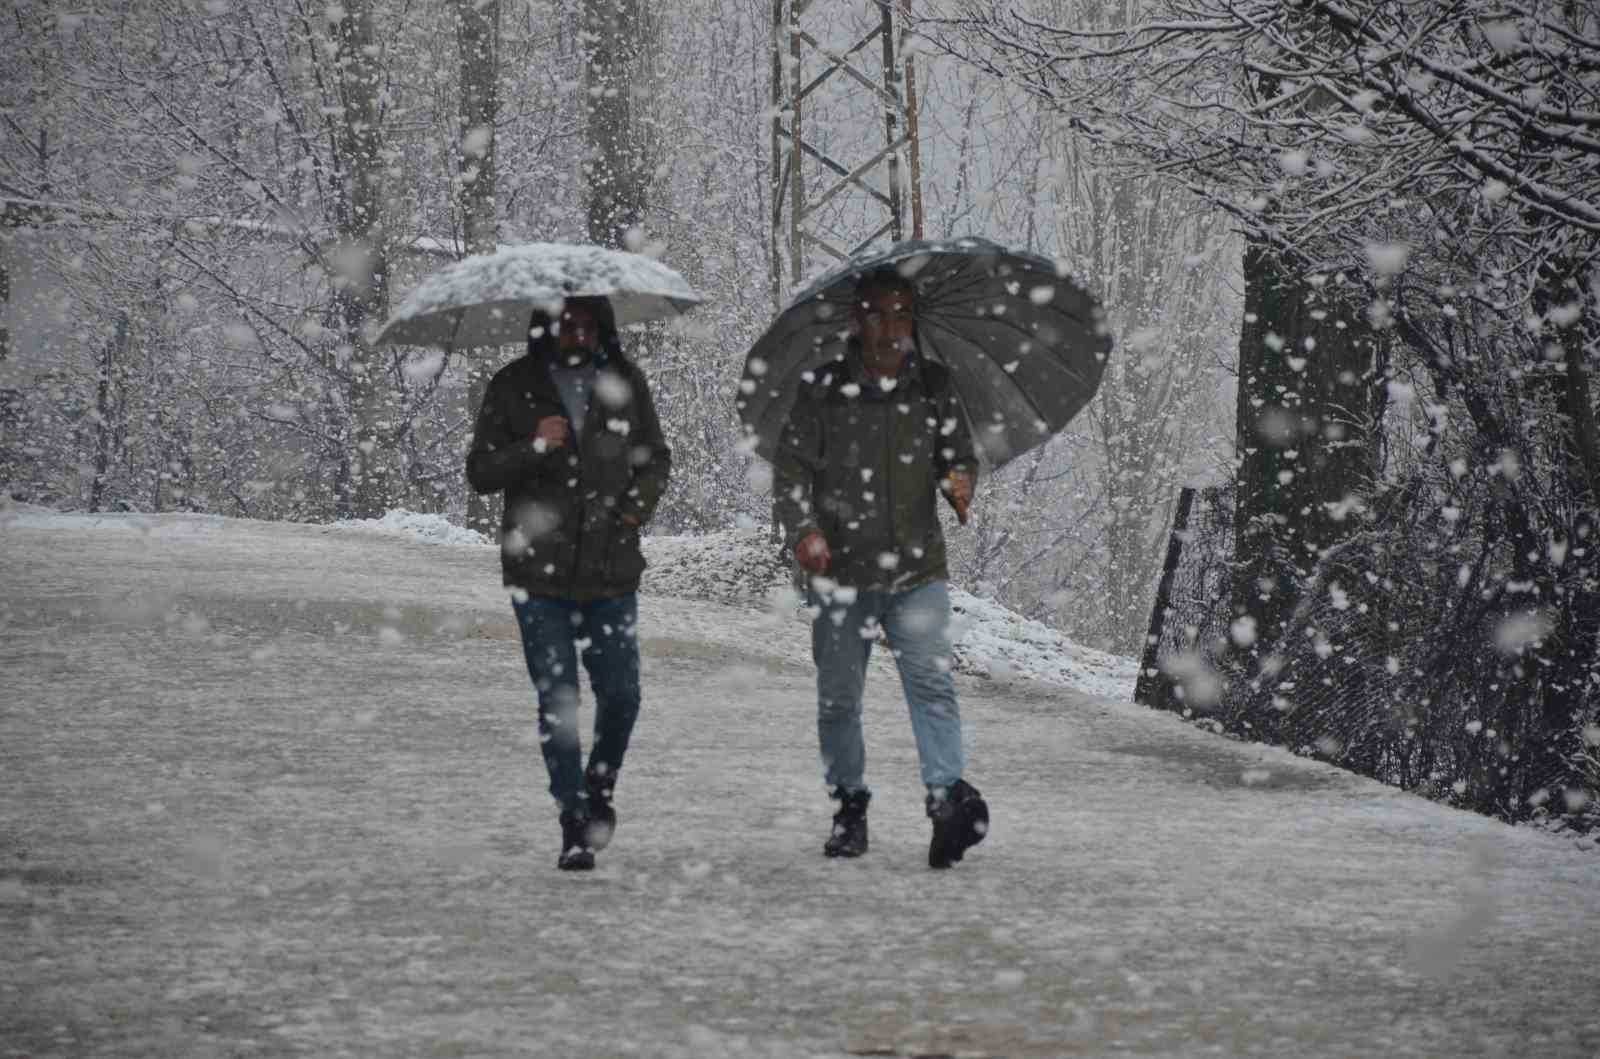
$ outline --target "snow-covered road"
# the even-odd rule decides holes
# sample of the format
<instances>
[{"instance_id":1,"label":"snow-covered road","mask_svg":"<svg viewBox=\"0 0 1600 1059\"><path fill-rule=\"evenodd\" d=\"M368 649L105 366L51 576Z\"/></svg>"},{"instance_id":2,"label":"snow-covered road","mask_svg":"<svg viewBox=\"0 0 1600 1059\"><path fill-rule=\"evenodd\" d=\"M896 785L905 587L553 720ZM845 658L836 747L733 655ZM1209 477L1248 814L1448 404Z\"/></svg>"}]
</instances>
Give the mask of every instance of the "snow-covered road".
<instances>
[{"instance_id":1,"label":"snow-covered road","mask_svg":"<svg viewBox=\"0 0 1600 1059\"><path fill-rule=\"evenodd\" d=\"M1443 808L1312 762L1203 734L1172 717L1034 684L960 680L972 740L970 776L992 803L994 833L952 872L930 873L912 742L891 669L879 666L869 683L869 777L875 785L871 854L854 863L819 856L830 810L816 773L812 689L803 624L751 610L647 596L642 602L646 703L619 790L620 834L589 877L555 872L556 828L537 754L531 695L490 549L424 543L372 532L194 517L30 517L0 520L0 1056L781 1056L908 1055L1593 1056L1600 1053L1600 858L1556 839Z\"/></svg>"}]
</instances>

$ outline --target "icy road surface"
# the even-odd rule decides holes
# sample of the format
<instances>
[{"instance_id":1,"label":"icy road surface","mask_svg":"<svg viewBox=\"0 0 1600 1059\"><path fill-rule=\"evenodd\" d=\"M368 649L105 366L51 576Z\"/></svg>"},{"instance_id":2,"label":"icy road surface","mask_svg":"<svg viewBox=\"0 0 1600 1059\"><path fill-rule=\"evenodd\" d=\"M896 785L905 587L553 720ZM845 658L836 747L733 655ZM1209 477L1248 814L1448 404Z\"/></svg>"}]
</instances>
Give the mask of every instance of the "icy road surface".
<instances>
[{"instance_id":1,"label":"icy road surface","mask_svg":"<svg viewBox=\"0 0 1600 1059\"><path fill-rule=\"evenodd\" d=\"M421 542L375 532L194 517L75 517L35 514L0 518L0 1056L283 1056L1491 1056L1592 1057L1600 1053L1600 858L1554 838L1453 811L1278 751L1227 742L1171 717L1046 686L960 678L974 780L991 802L994 832L952 872L930 873L911 736L892 670L877 662L867 692L872 852L855 863L820 856L830 810L816 772L813 694L802 622L753 609L644 597L645 705L619 791L620 833L591 876L556 872L557 829L536 747L532 699L491 549Z\"/></svg>"}]
</instances>

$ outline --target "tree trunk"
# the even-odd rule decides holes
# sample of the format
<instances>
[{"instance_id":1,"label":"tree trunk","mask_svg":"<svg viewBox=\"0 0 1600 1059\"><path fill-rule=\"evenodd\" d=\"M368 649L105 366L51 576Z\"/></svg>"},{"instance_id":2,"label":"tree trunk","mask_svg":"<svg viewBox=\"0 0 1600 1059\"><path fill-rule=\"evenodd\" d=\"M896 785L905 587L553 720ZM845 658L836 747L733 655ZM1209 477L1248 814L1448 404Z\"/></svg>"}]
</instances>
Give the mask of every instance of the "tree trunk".
<instances>
[{"instance_id":1,"label":"tree trunk","mask_svg":"<svg viewBox=\"0 0 1600 1059\"><path fill-rule=\"evenodd\" d=\"M1253 619L1260 636L1268 639L1280 629L1293 604L1292 586L1279 583L1273 555L1277 534L1276 520L1288 523L1289 498L1278 477L1283 451L1293 444L1285 425L1288 416L1273 388L1282 372L1281 358L1273 357L1264 340L1269 333L1281 333L1286 299L1281 288L1286 280L1269 248L1252 236L1244 252L1245 320L1241 330L1236 408L1236 451L1235 580L1232 596L1235 616Z\"/></svg>"},{"instance_id":2,"label":"tree trunk","mask_svg":"<svg viewBox=\"0 0 1600 1059\"><path fill-rule=\"evenodd\" d=\"M113 336L106 341L99 366L96 401L97 418L94 477L91 484L89 512L98 512L103 509L107 496L110 468L116 457L120 432L116 421L120 416L118 399L130 336L130 322L126 312L119 312Z\"/></svg>"},{"instance_id":3,"label":"tree trunk","mask_svg":"<svg viewBox=\"0 0 1600 1059\"><path fill-rule=\"evenodd\" d=\"M631 113L633 82L649 26L646 0L583 0L583 39L587 48L585 95L587 110L586 132L590 155L587 170L587 228L589 239L598 245L624 248L628 232L640 224L645 209L647 175Z\"/></svg>"},{"instance_id":4,"label":"tree trunk","mask_svg":"<svg viewBox=\"0 0 1600 1059\"><path fill-rule=\"evenodd\" d=\"M1107 620L1111 650L1132 654L1141 642L1143 613L1152 557L1148 553L1152 465L1155 454L1150 433L1150 389L1155 382L1154 373L1141 373L1130 359L1137 351L1121 358L1102 402L1101 441L1105 457L1102 478L1108 503L1105 527ZM1107 274L1105 282L1116 294L1116 301L1128 307L1132 318L1123 322L1129 331L1134 320L1157 320L1160 302L1147 287L1157 276L1152 259L1161 251L1147 242L1149 213L1138 201L1156 193L1146 183L1114 178L1107 185L1106 239L1097 249Z\"/></svg>"},{"instance_id":5,"label":"tree trunk","mask_svg":"<svg viewBox=\"0 0 1600 1059\"><path fill-rule=\"evenodd\" d=\"M1372 479L1373 459L1369 434L1376 414L1376 367L1381 339L1356 304L1355 290L1314 282L1253 236L1244 255L1245 321L1241 331L1236 419L1236 484L1234 614L1254 621L1256 662L1288 631L1287 624L1319 556L1342 536L1351 498L1363 494Z\"/></svg>"},{"instance_id":6,"label":"tree trunk","mask_svg":"<svg viewBox=\"0 0 1600 1059\"><path fill-rule=\"evenodd\" d=\"M336 295L343 340L351 348L349 402L354 438L354 515L359 518L379 518L389 506L389 448L393 439L392 424L388 422L391 390L385 377L386 352L372 347L367 332L370 325L381 321L387 309L387 260L381 210L383 164L379 106L380 73L372 21L371 0L351 0L343 6L336 28L336 83L344 116L340 130L341 194L338 223L341 240L336 263Z\"/></svg>"},{"instance_id":7,"label":"tree trunk","mask_svg":"<svg viewBox=\"0 0 1600 1059\"><path fill-rule=\"evenodd\" d=\"M490 253L498 246L496 145L494 131L498 113L498 48L500 9L498 0L482 3L471 0L457 0L456 22L460 73L460 107L461 141L458 204L461 212L464 248L467 254ZM496 347L464 350L467 380L467 414L474 416L483 401L488 382L501 363ZM466 527L493 536L498 526L500 497L467 492Z\"/></svg>"},{"instance_id":8,"label":"tree trunk","mask_svg":"<svg viewBox=\"0 0 1600 1059\"><path fill-rule=\"evenodd\" d=\"M1160 569L1163 541L1160 513L1171 509L1179 466L1186 460L1182 439L1192 436L1193 390L1180 382L1204 356L1211 309L1200 270L1174 268L1173 260L1193 238L1189 212L1156 180L1096 174L1089 176L1093 226L1087 239L1090 280L1103 303L1112 307L1120 351L1108 366L1093 409L1101 458L1098 471L1107 506L1099 534L1105 554L1102 623L1108 649L1137 655L1143 642L1151 592Z\"/></svg>"}]
</instances>

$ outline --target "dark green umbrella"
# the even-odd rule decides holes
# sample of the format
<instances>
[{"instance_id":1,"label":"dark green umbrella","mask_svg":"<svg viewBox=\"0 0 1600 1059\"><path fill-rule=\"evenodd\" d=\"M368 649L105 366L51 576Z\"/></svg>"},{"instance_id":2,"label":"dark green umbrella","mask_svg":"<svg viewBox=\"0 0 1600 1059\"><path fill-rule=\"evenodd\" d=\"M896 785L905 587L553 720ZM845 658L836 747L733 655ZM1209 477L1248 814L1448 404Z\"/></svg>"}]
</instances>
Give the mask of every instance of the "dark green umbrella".
<instances>
[{"instance_id":1,"label":"dark green umbrella","mask_svg":"<svg viewBox=\"0 0 1600 1059\"><path fill-rule=\"evenodd\" d=\"M747 354L736 403L748 440L757 454L771 460L798 390L825 364L844 357L857 278L890 267L914 284L917 343L922 355L947 366L985 462L993 469L1051 438L1087 404L1098 387L1112 344L1102 309L1086 291L1048 258L972 237L941 241L904 241L885 251L845 261L794 298Z\"/></svg>"}]
</instances>

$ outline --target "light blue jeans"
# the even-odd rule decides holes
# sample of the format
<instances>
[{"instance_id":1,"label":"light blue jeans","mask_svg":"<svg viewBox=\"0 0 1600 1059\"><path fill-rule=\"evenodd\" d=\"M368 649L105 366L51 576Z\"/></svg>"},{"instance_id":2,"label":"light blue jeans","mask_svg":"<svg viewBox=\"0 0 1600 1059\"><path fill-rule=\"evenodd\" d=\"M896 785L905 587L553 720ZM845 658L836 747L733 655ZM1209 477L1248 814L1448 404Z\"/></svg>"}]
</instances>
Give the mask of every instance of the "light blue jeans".
<instances>
[{"instance_id":1,"label":"light blue jeans","mask_svg":"<svg viewBox=\"0 0 1600 1059\"><path fill-rule=\"evenodd\" d=\"M935 581L902 591L838 589L828 593L808 592L808 601L815 614L812 633L813 656L817 669L819 741L825 782L830 787L853 791L866 790L862 703L868 660L880 629L884 631L897 664L919 756L922 782L932 791L941 791L962 777L964 758L959 710L951 673L951 653L948 635L950 607L947 583Z\"/></svg>"}]
</instances>

